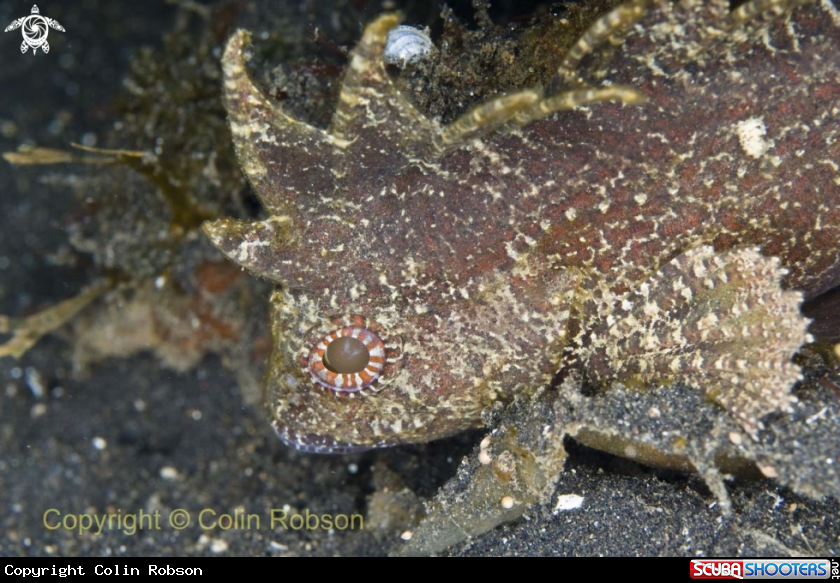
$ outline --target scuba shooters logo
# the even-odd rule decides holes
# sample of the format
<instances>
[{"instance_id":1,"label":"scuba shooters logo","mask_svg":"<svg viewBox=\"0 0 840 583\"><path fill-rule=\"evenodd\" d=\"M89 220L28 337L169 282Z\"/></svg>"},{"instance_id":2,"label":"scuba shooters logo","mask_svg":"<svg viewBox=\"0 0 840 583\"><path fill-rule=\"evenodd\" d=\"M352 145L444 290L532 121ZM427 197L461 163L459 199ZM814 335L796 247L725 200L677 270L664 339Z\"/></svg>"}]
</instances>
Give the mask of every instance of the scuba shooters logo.
<instances>
[{"instance_id":1,"label":"scuba shooters logo","mask_svg":"<svg viewBox=\"0 0 840 583\"><path fill-rule=\"evenodd\" d=\"M743 561L737 560L691 560L691 579L743 579Z\"/></svg>"},{"instance_id":2,"label":"scuba shooters logo","mask_svg":"<svg viewBox=\"0 0 840 583\"><path fill-rule=\"evenodd\" d=\"M774 560L754 559L692 559L690 567L690 578L695 579L827 579L832 578L832 561L825 559L778 559Z\"/></svg>"}]
</instances>

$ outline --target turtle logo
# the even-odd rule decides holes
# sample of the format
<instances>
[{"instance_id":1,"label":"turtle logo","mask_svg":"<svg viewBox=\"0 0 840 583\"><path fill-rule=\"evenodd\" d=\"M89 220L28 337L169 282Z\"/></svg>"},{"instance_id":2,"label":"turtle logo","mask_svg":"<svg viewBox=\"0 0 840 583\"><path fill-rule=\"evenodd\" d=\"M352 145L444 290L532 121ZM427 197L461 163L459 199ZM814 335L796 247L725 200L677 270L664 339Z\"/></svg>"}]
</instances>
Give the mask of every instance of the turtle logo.
<instances>
[{"instance_id":1,"label":"turtle logo","mask_svg":"<svg viewBox=\"0 0 840 583\"><path fill-rule=\"evenodd\" d=\"M46 55L49 51L49 45L47 41L49 27L62 32L66 30L55 20L40 15L38 5L33 5L30 16L20 18L14 21L6 28L4 32L8 32L22 27L23 42L21 45L21 52L26 53L27 49L31 47L34 55L40 47Z\"/></svg>"}]
</instances>

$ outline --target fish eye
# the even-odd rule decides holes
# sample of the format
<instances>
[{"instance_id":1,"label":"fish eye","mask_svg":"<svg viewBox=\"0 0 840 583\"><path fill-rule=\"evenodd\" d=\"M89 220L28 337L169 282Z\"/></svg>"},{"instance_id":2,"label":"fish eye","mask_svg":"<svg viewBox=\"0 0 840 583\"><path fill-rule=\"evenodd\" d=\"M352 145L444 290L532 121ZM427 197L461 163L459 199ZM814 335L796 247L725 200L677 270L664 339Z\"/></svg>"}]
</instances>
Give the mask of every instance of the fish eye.
<instances>
[{"instance_id":1,"label":"fish eye","mask_svg":"<svg viewBox=\"0 0 840 583\"><path fill-rule=\"evenodd\" d=\"M385 346L383 340L368 328L347 326L334 330L320 338L311 348L307 360L307 368L313 380L323 387L340 392L357 392L369 386L379 378L385 365Z\"/></svg>"},{"instance_id":2,"label":"fish eye","mask_svg":"<svg viewBox=\"0 0 840 583\"><path fill-rule=\"evenodd\" d=\"M363 342L351 336L341 336L331 342L328 346L323 358L323 363L328 370L336 373L345 374L351 374L358 373L364 370L370 361L370 351Z\"/></svg>"}]
</instances>

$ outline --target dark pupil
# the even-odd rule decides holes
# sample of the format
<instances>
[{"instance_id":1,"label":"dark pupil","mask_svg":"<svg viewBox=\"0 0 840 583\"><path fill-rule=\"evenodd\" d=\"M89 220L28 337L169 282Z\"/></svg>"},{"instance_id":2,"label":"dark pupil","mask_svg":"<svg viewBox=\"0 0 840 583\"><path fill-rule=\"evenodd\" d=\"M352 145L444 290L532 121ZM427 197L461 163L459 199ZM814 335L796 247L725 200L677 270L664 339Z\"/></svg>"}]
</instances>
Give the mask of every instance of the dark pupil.
<instances>
[{"instance_id":1,"label":"dark pupil","mask_svg":"<svg viewBox=\"0 0 840 583\"><path fill-rule=\"evenodd\" d=\"M364 343L355 338L344 336L331 342L328 346L323 359L324 364L327 369L338 374L352 374L360 372L368 365L370 358L370 354Z\"/></svg>"}]
</instances>

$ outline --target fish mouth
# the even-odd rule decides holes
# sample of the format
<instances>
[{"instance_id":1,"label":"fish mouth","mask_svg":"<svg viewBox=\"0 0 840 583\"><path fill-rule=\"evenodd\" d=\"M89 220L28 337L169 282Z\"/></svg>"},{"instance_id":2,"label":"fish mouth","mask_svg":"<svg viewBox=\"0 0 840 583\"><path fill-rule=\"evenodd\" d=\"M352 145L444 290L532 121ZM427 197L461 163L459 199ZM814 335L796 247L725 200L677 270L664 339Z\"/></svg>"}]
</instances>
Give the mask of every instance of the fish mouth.
<instances>
[{"instance_id":1,"label":"fish mouth","mask_svg":"<svg viewBox=\"0 0 840 583\"><path fill-rule=\"evenodd\" d=\"M393 445L385 443L369 445L358 445L337 440L328 435L321 435L313 433L299 433L290 427L282 424L275 420L272 425L276 435L284 444L298 451L305 453L340 455L345 454L363 452Z\"/></svg>"}]
</instances>

